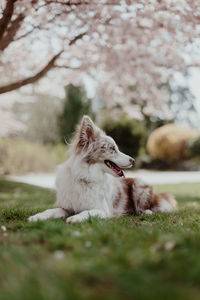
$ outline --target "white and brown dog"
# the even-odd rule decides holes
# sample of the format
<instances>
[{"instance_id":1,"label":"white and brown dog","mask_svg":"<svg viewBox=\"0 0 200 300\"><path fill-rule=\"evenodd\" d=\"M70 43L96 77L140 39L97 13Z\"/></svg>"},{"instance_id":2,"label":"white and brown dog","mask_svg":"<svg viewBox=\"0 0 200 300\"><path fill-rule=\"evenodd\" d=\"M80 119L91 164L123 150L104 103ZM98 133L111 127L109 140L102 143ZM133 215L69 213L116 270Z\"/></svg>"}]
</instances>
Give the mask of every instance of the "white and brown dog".
<instances>
[{"instance_id":1,"label":"white and brown dog","mask_svg":"<svg viewBox=\"0 0 200 300\"><path fill-rule=\"evenodd\" d=\"M134 159L120 152L114 140L108 136L92 122L88 116L84 116L70 148L70 157L66 162L59 166L56 179L56 189L57 191L56 208L50 209L32 216L27 220L31 221L44 220L52 218L66 218L67 223L81 222L91 217L96 216L102 218L110 218L127 214L132 214L137 215L143 213L150 214L154 212L170 212L176 207L177 203L173 196L165 193L158 194L154 194L153 188L137 178L125 178L123 170L132 166Z\"/></svg>"}]
</instances>

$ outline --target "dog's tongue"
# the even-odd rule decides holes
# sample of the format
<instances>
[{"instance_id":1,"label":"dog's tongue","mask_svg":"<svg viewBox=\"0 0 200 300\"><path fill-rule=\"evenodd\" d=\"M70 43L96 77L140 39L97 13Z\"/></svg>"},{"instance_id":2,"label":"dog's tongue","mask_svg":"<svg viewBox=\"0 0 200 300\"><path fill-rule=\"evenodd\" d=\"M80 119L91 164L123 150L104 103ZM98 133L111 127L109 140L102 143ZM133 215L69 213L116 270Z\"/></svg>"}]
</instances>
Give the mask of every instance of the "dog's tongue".
<instances>
[{"instance_id":1,"label":"dog's tongue","mask_svg":"<svg viewBox=\"0 0 200 300\"><path fill-rule=\"evenodd\" d=\"M124 172L121 168L116 165L117 164L112 163L112 168L115 173L119 176L121 177L125 177Z\"/></svg>"},{"instance_id":2,"label":"dog's tongue","mask_svg":"<svg viewBox=\"0 0 200 300\"><path fill-rule=\"evenodd\" d=\"M124 172L122 169L113 162L108 160L106 160L105 163L108 167L112 169L119 177L125 177Z\"/></svg>"},{"instance_id":3,"label":"dog's tongue","mask_svg":"<svg viewBox=\"0 0 200 300\"><path fill-rule=\"evenodd\" d=\"M124 172L121 168L120 171L117 172L117 175L121 177L125 177Z\"/></svg>"}]
</instances>

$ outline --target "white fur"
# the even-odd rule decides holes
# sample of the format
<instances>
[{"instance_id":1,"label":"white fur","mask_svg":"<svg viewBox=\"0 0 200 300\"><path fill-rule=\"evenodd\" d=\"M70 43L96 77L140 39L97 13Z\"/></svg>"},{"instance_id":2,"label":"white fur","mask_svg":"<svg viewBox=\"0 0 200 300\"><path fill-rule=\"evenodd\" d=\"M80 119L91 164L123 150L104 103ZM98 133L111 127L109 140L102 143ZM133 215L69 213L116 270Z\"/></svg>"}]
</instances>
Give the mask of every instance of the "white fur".
<instances>
[{"instance_id":1,"label":"white fur","mask_svg":"<svg viewBox=\"0 0 200 300\"><path fill-rule=\"evenodd\" d=\"M79 222L78 223L83 221L89 218L90 217L94 217L96 216L100 218L106 218L107 216L105 212L102 210L94 209L92 210L86 210L80 213L73 216L67 218L67 223L75 223Z\"/></svg>"},{"instance_id":2,"label":"white fur","mask_svg":"<svg viewBox=\"0 0 200 300\"><path fill-rule=\"evenodd\" d=\"M110 175L105 173L100 164L89 165L86 163L82 162L80 158L76 156L72 156L67 162L59 166L57 174L56 184L57 190L57 197L56 206L64 208L73 213L83 213L70 218L70 220L76 220L80 223L80 219L85 219L89 217L94 215L94 213L100 217L112 217L117 214L113 207L113 203L115 194L116 185L120 185L121 180ZM120 207L117 209L120 210Z\"/></svg>"},{"instance_id":3,"label":"white fur","mask_svg":"<svg viewBox=\"0 0 200 300\"><path fill-rule=\"evenodd\" d=\"M149 209L148 209L143 212L147 215L150 215L154 213Z\"/></svg>"},{"instance_id":4,"label":"white fur","mask_svg":"<svg viewBox=\"0 0 200 300\"><path fill-rule=\"evenodd\" d=\"M159 209L160 212L164 212L168 213L166 212L171 212L173 211L173 207L172 206L167 200L163 198L162 200L161 198Z\"/></svg>"},{"instance_id":5,"label":"white fur","mask_svg":"<svg viewBox=\"0 0 200 300\"><path fill-rule=\"evenodd\" d=\"M35 215L28 218L28 221L33 222L40 220L46 220L52 218L63 218L67 216L68 214L64 209L60 208L56 208L52 209L49 209L41 213L39 213Z\"/></svg>"}]
</instances>

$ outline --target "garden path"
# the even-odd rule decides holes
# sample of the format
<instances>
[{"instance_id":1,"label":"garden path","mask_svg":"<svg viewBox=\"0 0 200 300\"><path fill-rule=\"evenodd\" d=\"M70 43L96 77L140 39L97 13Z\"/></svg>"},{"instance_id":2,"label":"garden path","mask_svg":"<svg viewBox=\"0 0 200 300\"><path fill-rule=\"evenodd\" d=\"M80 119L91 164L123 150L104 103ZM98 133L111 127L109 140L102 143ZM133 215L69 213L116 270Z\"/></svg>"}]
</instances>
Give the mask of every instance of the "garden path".
<instances>
[{"instance_id":1,"label":"garden path","mask_svg":"<svg viewBox=\"0 0 200 300\"><path fill-rule=\"evenodd\" d=\"M127 171L126 173L126 177L138 177L150 184L164 184L189 183L200 182L200 171L154 171L139 169L141 170L131 171ZM30 173L25 175L19 176L8 176L8 179L10 179L14 181L26 183L42 187L51 188L55 189L55 173L50 173L46 174L40 173Z\"/></svg>"}]
</instances>

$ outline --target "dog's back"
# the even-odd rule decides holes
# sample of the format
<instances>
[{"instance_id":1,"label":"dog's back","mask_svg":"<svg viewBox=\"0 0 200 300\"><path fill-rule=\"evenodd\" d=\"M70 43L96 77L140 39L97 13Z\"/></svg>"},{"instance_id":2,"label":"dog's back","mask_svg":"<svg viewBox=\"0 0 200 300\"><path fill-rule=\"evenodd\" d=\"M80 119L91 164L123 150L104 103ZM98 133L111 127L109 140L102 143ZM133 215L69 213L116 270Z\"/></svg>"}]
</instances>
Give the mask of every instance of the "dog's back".
<instances>
[{"instance_id":1,"label":"dog's back","mask_svg":"<svg viewBox=\"0 0 200 300\"><path fill-rule=\"evenodd\" d=\"M138 215L144 213L150 214L154 212L169 212L173 211L176 207L177 203L175 199L172 195L165 193L155 194L152 187L141 180L137 178L125 178L118 180L114 180L115 187L112 189L116 191L112 194L113 200L113 215L127 214L131 214Z\"/></svg>"}]
</instances>

